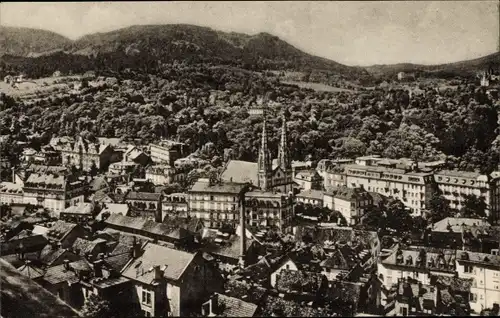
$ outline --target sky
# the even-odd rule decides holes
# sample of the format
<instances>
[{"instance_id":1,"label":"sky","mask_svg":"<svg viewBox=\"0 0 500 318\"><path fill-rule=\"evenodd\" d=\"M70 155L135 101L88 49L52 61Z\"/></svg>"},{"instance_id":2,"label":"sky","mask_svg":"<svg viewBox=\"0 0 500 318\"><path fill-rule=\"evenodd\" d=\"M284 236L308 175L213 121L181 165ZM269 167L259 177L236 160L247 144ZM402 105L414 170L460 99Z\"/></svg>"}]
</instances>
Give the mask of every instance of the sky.
<instances>
[{"instance_id":1,"label":"sky","mask_svg":"<svg viewBox=\"0 0 500 318\"><path fill-rule=\"evenodd\" d=\"M110 31L136 24L163 24L182 23L206 26L223 31L253 34L267 32L277 36L305 52L337 61L349 65L393 64L402 62L428 64L446 63L475 58L496 52L500 39L498 1L479 1L367 1L351 2L279 1L189 2L185 1L157 2L111 2L21 3L9 2L0 4L0 25L29 27L49 30L74 39L89 33Z\"/></svg>"}]
</instances>

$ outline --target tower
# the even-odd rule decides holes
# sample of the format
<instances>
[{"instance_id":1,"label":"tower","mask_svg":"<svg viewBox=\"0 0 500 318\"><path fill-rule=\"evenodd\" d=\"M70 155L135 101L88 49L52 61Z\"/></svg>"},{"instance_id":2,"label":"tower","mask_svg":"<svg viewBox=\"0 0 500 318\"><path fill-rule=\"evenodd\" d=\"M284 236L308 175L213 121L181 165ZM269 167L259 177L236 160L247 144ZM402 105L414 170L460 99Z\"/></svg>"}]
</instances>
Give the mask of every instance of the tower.
<instances>
[{"instance_id":1,"label":"tower","mask_svg":"<svg viewBox=\"0 0 500 318\"><path fill-rule=\"evenodd\" d=\"M283 171L291 170L291 161L290 154L288 150L287 128L285 115L283 113L282 118L282 125L281 138L278 150L278 166L282 168Z\"/></svg>"},{"instance_id":2,"label":"tower","mask_svg":"<svg viewBox=\"0 0 500 318\"><path fill-rule=\"evenodd\" d=\"M266 112L264 107L263 112L263 129L262 134L261 147L259 151L258 164L258 185L261 189L266 191L270 189L272 185L271 184L271 172L272 174L271 156L268 147L268 139L266 127L267 122L266 117Z\"/></svg>"}]
</instances>

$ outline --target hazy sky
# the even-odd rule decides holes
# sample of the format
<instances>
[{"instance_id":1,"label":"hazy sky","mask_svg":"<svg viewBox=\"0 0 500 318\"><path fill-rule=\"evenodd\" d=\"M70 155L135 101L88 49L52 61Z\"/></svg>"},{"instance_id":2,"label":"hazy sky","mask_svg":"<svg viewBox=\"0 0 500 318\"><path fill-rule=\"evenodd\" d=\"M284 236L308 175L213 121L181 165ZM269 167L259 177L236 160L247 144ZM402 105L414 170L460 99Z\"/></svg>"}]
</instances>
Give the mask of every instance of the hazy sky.
<instances>
[{"instance_id":1,"label":"hazy sky","mask_svg":"<svg viewBox=\"0 0 500 318\"><path fill-rule=\"evenodd\" d=\"M0 24L5 25L39 28L53 31L74 39L88 33L109 31L135 24L156 24L185 23L211 27L215 29L253 34L261 32L268 32L307 52L350 65L363 65L407 62L433 64L450 62L479 57L496 51L499 39L499 34L497 1L456 1L358 2L209 2L124 2L38 3L0 3Z\"/></svg>"}]
</instances>

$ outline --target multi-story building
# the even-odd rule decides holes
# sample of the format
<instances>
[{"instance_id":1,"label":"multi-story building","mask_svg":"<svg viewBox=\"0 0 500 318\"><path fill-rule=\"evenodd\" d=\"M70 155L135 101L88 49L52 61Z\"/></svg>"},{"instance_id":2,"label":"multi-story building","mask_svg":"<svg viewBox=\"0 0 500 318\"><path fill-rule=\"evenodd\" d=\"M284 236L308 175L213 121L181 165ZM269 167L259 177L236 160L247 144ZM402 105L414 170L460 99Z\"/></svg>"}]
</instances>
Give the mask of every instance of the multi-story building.
<instances>
[{"instance_id":1,"label":"multi-story building","mask_svg":"<svg viewBox=\"0 0 500 318\"><path fill-rule=\"evenodd\" d=\"M345 186L347 185L347 177L345 173L345 170L343 166L332 166L323 171L323 185L324 189L335 188Z\"/></svg>"},{"instance_id":2,"label":"multi-story building","mask_svg":"<svg viewBox=\"0 0 500 318\"><path fill-rule=\"evenodd\" d=\"M0 204L14 204L23 203L24 201L22 186L18 184L10 182L1 182L0 185Z\"/></svg>"},{"instance_id":3,"label":"multi-story building","mask_svg":"<svg viewBox=\"0 0 500 318\"><path fill-rule=\"evenodd\" d=\"M185 148L186 145L182 143L168 140L164 140L157 144L152 144L149 146L150 156L153 162L162 164L166 164L172 166L174 165L175 160L184 156Z\"/></svg>"},{"instance_id":4,"label":"multi-story building","mask_svg":"<svg viewBox=\"0 0 500 318\"><path fill-rule=\"evenodd\" d=\"M357 188L339 187L324 193L324 197L323 201L325 206L332 210L340 212L344 217L349 225L357 224L366 212L367 208L373 205L373 200L370 194L362 188Z\"/></svg>"},{"instance_id":5,"label":"multi-story building","mask_svg":"<svg viewBox=\"0 0 500 318\"><path fill-rule=\"evenodd\" d=\"M70 176L54 173L32 173L24 183L23 189L24 195L24 203L42 206L58 214L66 208L70 206L84 201L84 194L85 186L82 181L74 180Z\"/></svg>"},{"instance_id":6,"label":"multi-story building","mask_svg":"<svg viewBox=\"0 0 500 318\"><path fill-rule=\"evenodd\" d=\"M219 183L213 183L208 179L204 178L200 178L191 188L188 192L188 203L191 216L201 219L206 227L218 228L225 224L229 224L235 227L238 223L239 217L239 197L246 185L241 183L233 183L229 182Z\"/></svg>"},{"instance_id":7,"label":"multi-story building","mask_svg":"<svg viewBox=\"0 0 500 318\"><path fill-rule=\"evenodd\" d=\"M164 185L169 184L180 181L181 178L177 177L175 168L168 165L163 164L159 165L154 165L147 168L145 177L155 185Z\"/></svg>"},{"instance_id":8,"label":"multi-story building","mask_svg":"<svg viewBox=\"0 0 500 318\"><path fill-rule=\"evenodd\" d=\"M347 186L351 188L361 187L370 192L374 192L400 200L407 207L416 215L420 215L426 208L435 190L433 174L429 173L408 171L403 169L389 168L377 166L363 165L349 165L345 166L345 170L347 178Z\"/></svg>"},{"instance_id":9,"label":"multi-story building","mask_svg":"<svg viewBox=\"0 0 500 318\"><path fill-rule=\"evenodd\" d=\"M440 191L446 200L448 200L451 208L457 209L461 209L467 196L472 195L484 198L487 208L486 213L492 215L494 220L496 221L500 220L500 177L484 175L473 172L455 171L443 170L435 173L435 181Z\"/></svg>"},{"instance_id":10,"label":"multi-story building","mask_svg":"<svg viewBox=\"0 0 500 318\"><path fill-rule=\"evenodd\" d=\"M245 195L245 202L246 224L256 227L264 227L275 228L282 232L289 232L291 228L293 216L293 201L291 196L280 193L276 193L256 190L256 191L247 192Z\"/></svg>"},{"instance_id":11,"label":"multi-story building","mask_svg":"<svg viewBox=\"0 0 500 318\"><path fill-rule=\"evenodd\" d=\"M125 196L125 202L131 207L134 212L139 212L143 216L149 216L153 217L158 222L162 222L162 219L157 219L162 216L161 212L162 206L162 194L158 193L139 192L133 191L129 191Z\"/></svg>"},{"instance_id":12,"label":"multi-story building","mask_svg":"<svg viewBox=\"0 0 500 318\"><path fill-rule=\"evenodd\" d=\"M193 309L193 304L201 303L204 299L213 293L222 289L222 277L216 272L215 268L206 262L200 253L193 254L163 246L148 243L142 248L144 252L126 265L122 272L123 276L132 280L135 291L133 301L139 304L144 317L164 317L169 316L178 317L187 316L190 312L199 311Z\"/></svg>"},{"instance_id":13,"label":"multi-story building","mask_svg":"<svg viewBox=\"0 0 500 318\"><path fill-rule=\"evenodd\" d=\"M108 168L108 172L111 174L116 175L122 175L134 172L137 168L139 166L138 164L134 162L125 161L121 161L119 162L115 162L110 164Z\"/></svg>"},{"instance_id":14,"label":"multi-story building","mask_svg":"<svg viewBox=\"0 0 500 318\"><path fill-rule=\"evenodd\" d=\"M456 269L460 278L472 278L473 280L471 290L470 305L472 310L479 314L484 309L490 309L495 305L500 303L500 256L496 255L463 251L457 252L456 265Z\"/></svg>"},{"instance_id":15,"label":"multi-story building","mask_svg":"<svg viewBox=\"0 0 500 318\"><path fill-rule=\"evenodd\" d=\"M73 165L80 169L88 171L94 164L97 169L104 169L108 165L113 154L112 148L109 144L105 145L97 143L92 143L80 137L73 143L64 144L60 149L62 158L62 162L64 166Z\"/></svg>"},{"instance_id":16,"label":"multi-story building","mask_svg":"<svg viewBox=\"0 0 500 318\"><path fill-rule=\"evenodd\" d=\"M296 201L305 204L310 204L314 206L317 206L322 207L323 205L323 191L317 190L304 190L302 191L296 195Z\"/></svg>"},{"instance_id":17,"label":"multi-story building","mask_svg":"<svg viewBox=\"0 0 500 318\"><path fill-rule=\"evenodd\" d=\"M164 195L162 203L163 219L165 218L166 214L178 215L187 216L189 208L188 203L188 195L184 193L173 193L168 195Z\"/></svg>"},{"instance_id":18,"label":"multi-story building","mask_svg":"<svg viewBox=\"0 0 500 318\"><path fill-rule=\"evenodd\" d=\"M304 170L300 171L295 175L294 180L302 189L307 190L321 190L323 187L323 179L316 170L310 169L312 170Z\"/></svg>"}]
</instances>

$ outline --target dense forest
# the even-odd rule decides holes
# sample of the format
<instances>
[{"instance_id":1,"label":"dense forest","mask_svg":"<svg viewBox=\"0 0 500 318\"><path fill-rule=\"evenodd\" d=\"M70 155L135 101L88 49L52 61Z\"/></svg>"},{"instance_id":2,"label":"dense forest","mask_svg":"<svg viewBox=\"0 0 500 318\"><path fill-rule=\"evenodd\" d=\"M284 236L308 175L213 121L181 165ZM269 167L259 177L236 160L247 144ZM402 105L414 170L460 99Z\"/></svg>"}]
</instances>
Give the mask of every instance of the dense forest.
<instances>
[{"instance_id":1,"label":"dense forest","mask_svg":"<svg viewBox=\"0 0 500 318\"><path fill-rule=\"evenodd\" d=\"M281 83L279 77L269 71L257 72L234 67L184 61L158 65L150 69L128 69L108 72L117 77L118 83L84 88L79 95L57 94L33 100L27 103L2 94L0 104L0 134L11 134L11 140L27 140L28 134L39 133L42 140L54 135L74 135L141 138L145 144L161 137L175 138L192 146L194 150L210 144L216 147L203 147L217 156L230 156L235 159L256 160L263 118L250 116L247 111L264 95L273 114L268 120L270 135L270 149L276 152L281 124L280 112L285 112L288 122L290 147L294 160L348 157L370 154L378 154L392 158L409 157L421 160L448 159L449 167L471 171L492 172L499 164L498 108L487 95L485 89L465 80L459 82L456 87L437 90L433 83L420 84L420 94L410 94L407 90L381 86L368 90L333 92L321 92ZM4 146L7 152L15 151L14 147Z\"/></svg>"}]
</instances>

